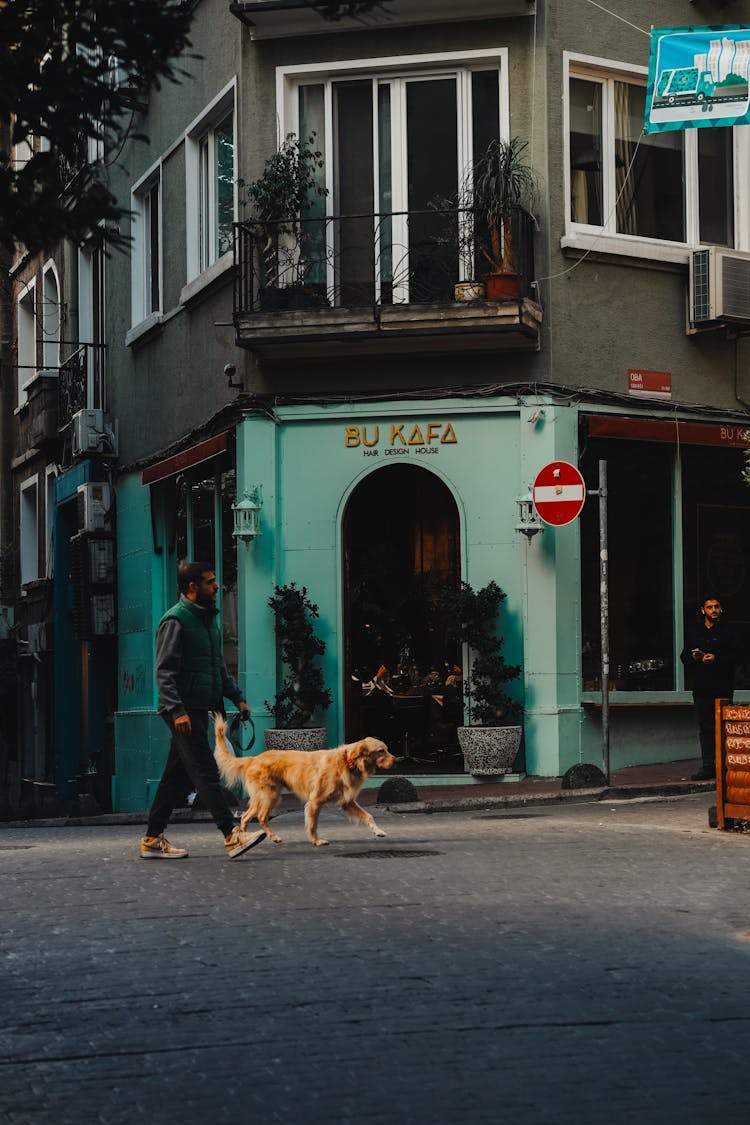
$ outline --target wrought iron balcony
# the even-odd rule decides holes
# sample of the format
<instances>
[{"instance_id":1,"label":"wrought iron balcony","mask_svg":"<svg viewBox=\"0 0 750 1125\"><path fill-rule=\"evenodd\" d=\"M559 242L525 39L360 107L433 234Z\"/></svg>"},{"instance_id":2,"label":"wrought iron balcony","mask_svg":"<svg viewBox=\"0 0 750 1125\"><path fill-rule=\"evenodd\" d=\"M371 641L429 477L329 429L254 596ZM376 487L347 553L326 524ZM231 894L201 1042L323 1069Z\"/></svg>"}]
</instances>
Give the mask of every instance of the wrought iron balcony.
<instances>
[{"instance_id":1,"label":"wrought iron balcony","mask_svg":"<svg viewBox=\"0 0 750 1125\"><path fill-rule=\"evenodd\" d=\"M88 379L87 346L83 345L66 360L60 367L58 385L58 428L62 429L70 423L74 414L87 407L88 387Z\"/></svg>"},{"instance_id":2,"label":"wrought iron balcony","mask_svg":"<svg viewBox=\"0 0 750 1125\"><path fill-rule=\"evenodd\" d=\"M238 345L279 355L286 349L324 352L328 344L339 355L344 342L350 352L374 347L391 352L404 350L403 338L420 337L420 348L444 348L452 337L462 336L460 347L468 347L467 333L474 334L473 346L535 350L539 345L541 314L533 286L533 218L520 208L515 210L505 231L489 230L482 218L469 209L445 207L422 211L311 217L269 223L247 222L235 224L235 273L234 316ZM506 292L495 292L502 278ZM511 246L513 273L508 259Z\"/></svg>"}]
</instances>

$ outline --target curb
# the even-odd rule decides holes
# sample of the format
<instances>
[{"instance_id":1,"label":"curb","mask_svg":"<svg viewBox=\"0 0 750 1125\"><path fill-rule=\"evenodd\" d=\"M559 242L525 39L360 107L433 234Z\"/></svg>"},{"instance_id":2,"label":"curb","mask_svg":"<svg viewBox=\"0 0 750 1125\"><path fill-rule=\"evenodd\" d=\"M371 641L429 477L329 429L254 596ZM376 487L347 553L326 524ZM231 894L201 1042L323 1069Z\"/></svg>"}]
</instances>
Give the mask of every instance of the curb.
<instances>
[{"instance_id":1,"label":"curb","mask_svg":"<svg viewBox=\"0 0 750 1125\"><path fill-rule=\"evenodd\" d=\"M440 800L399 803L385 803L377 805L378 809L401 814L425 814L552 805L563 803L588 803L610 800L623 800L685 796L714 791L714 782L704 782L675 783L659 786L605 787L565 790L541 794L512 794L496 796L448 798ZM148 812L106 813L100 815L0 821L0 829L86 827L95 827L146 824ZM178 809L173 814L170 823L195 823L211 821L210 813L202 810L194 813L189 809Z\"/></svg>"}]
</instances>

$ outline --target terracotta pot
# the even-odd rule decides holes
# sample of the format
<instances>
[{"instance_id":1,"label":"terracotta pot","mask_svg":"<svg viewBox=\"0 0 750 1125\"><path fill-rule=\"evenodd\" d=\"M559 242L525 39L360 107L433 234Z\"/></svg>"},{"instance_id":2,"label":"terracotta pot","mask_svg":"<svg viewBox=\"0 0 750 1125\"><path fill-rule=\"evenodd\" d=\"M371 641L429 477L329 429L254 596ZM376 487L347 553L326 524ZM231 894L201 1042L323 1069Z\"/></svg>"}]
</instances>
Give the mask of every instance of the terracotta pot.
<instances>
[{"instance_id":1,"label":"terracotta pot","mask_svg":"<svg viewBox=\"0 0 750 1125\"><path fill-rule=\"evenodd\" d=\"M521 276L515 272L489 273L485 279L485 288L487 300L499 300L516 299L520 296L521 284Z\"/></svg>"},{"instance_id":2,"label":"terracotta pot","mask_svg":"<svg viewBox=\"0 0 750 1125\"><path fill-rule=\"evenodd\" d=\"M269 728L264 733L265 749L290 749L306 751L325 749L328 745L326 728L292 728L288 729L276 728Z\"/></svg>"},{"instance_id":3,"label":"terracotta pot","mask_svg":"<svg viewBox=\"0 0 750 1125\"><path fill-rule=\"evenodd\" d=\"M476 777L486 777L497 776L511 772L521 744L522 726L504 726L502 727L458 727L457 732L460 747L464 756L465 771Z\"/></svg>"}]
</instances>

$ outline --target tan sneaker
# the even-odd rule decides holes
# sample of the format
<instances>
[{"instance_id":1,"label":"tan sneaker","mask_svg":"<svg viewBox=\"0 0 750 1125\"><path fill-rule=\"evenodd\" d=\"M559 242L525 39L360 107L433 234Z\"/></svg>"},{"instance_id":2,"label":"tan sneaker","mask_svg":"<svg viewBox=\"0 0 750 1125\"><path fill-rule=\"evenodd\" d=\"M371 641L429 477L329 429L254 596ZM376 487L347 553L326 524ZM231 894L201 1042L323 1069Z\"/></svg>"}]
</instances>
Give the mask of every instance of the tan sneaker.
<instances>
[{"instance_id":1,"label":"tan sneaker","mask_svg":"<svg viewBox=\"0 0 750 1125\"><path fill-rule=\"evenodd\" d=\"M235 827L230 834L225 837L225 847L230 858L234 859L245 853L248 850L265 839L266 835L265 831L258 831L254 833L247 833L243 831L238 827Z\"/></svg>"},{"instance_id":2,"label":"tan sneaker","mask_svg":"<svg viewBox=\"0 0 750 1125\"><path fill-rule=\"evenodd\" d=\"M163 834L156 837L146 836L142 837L140 844L140 856L145 859L152 858L177 859L188 857L188 850L172 846Z\"/></svg>"}]
</instances>

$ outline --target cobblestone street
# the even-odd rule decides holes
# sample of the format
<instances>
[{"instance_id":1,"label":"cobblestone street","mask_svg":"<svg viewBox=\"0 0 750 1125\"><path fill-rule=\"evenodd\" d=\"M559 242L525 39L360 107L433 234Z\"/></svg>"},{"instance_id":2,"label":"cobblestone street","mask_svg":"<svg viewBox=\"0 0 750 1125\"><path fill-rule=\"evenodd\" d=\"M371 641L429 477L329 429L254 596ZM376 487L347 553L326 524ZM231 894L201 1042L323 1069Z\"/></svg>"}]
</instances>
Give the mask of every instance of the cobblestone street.
<instances>
[{"instance_id":1,"label":"cobblestone street","mask_svg":"<svg viewBox=\"0 0 750 1125\"><path fill-rule=\"evenodd\" d=\"M750 1119L748 980L750 973L750 835L712 832L707 825L708 794L668 801L603 803L538 809L421 815L377 812L389 838L378 841L328 808L320 823L332 846L315 850L305 842L300 812L286 813L274 822L285 843L264 844L231 863L212 824L179 824L168 833L173 842L190 848L188 861L143 863L137 854L140 826L29 828L0 831L2 980L0 1120L10 1123L257 1122L347 1123L505 1121L527 1125L746 1122Z\"/></svg>"}]
</instances>

